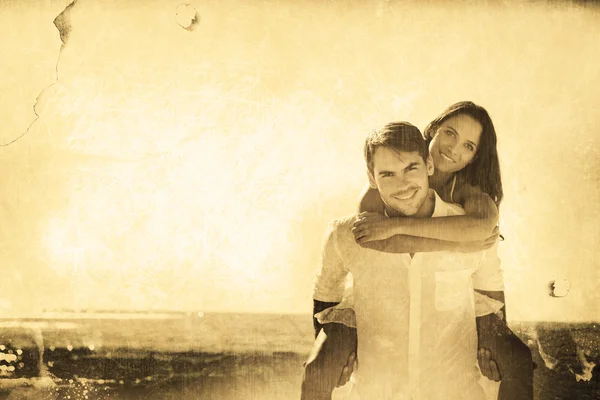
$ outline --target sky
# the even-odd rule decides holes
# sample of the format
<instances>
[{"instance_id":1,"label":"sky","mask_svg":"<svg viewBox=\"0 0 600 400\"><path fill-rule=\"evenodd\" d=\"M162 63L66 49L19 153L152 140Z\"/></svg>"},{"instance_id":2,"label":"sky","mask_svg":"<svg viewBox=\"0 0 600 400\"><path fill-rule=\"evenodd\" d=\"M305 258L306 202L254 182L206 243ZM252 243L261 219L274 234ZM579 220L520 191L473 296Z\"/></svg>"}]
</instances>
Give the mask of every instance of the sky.
<instances>
[{"instance_id":1,"label":"sky","mask_svg":"<svg viewBox=\"0 0 600 400\"><path fill-rule=\"evenodd\" d=\"M507 240L501 243L509 321L600 321L600 149L600 10L584 3L504 2L492 5L461 1L446 3L332 1L328 2L190 1L104 1L76 0L62 16L63 41L53 21L71 1L0 1L0 145L0 261L3 277L0 284L0 315L12 316L37 315L44 309L160 310L310 313L311 287L327 222L354 212L367 177L361 147L369 130L393 120L408 120L422 129L452 102L471 99L488 110L496 126L505 197L501 207L501 231ZM548 283L557 278L570 282L567 296L549 297Z\"/></svg>"}]
</instances>

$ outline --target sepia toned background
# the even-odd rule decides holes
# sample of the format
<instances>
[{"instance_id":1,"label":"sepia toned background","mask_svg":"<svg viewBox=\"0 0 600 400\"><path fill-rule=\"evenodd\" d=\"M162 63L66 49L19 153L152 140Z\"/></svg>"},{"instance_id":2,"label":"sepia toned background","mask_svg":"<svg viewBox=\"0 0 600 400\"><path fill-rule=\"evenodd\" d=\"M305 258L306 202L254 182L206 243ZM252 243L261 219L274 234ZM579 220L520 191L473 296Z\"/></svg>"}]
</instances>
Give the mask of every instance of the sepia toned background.
<instances>
[{"instance_id":1,"label":"sepia toned background","mask_svg":"<svg viewBox=\"0 0 600 400\"><path fill-rule=\"evenodd\" d=\"M13 318L38 316L44 310L112 310L310 314L312 277L318 262L323 231L331 219L353 213L366 178L361 146L368 131L391 120L408 120L422 129L450 103L468 99L488 108L497 129L505 196L501 209L501 257L505 271L508 320L515 321L591 322L600 320L600 92L600 9L585 2L505 2L283 1L190 1L186 8L177 1L75 1L57 22L63 35L52 22L71 1L5 1L0 2L0 144L0 315ZM567 279L571 288L565 297L550 297L548 286L553 279ZM198 22L189 26L185 23L196 10Z\"/></svg>"},{"instance_id":2,"label":"sepia toned background","mask_svg":"<svg viewBox=\"0 0 600 400\"><path fill-rule=\"evenodd\" d=\"M162 309L216 311L309 312L311 276L318 262L322 233L329 219L352 213L366 180L361 152L362 141L370 129L392 120L409 120L422 128L449 104L466 98L487 107L497 127L505 191L501 229L507 239L501 246L510 319L521 320L588 321L599 315L600 169L598 165L600 142L600 46L600 15L595 8L571 3L512 3L481 5L458 1L449 5L382 2L265 2L205 1L194 4L200 18L196 29L186 31L176 22L177 1L143 2L95 2L79 0L70 11L71 34L61 53L59 33L52 21L69 2L1 2L1 142L8 143L27 132L20 140L0 149L2 250L0 254L3 276L0 296L3 313L32 314L43 308ZM559 299L548 296L548 282L558 277L570 280L570 295Z\"/></svg>"}]
</instances>

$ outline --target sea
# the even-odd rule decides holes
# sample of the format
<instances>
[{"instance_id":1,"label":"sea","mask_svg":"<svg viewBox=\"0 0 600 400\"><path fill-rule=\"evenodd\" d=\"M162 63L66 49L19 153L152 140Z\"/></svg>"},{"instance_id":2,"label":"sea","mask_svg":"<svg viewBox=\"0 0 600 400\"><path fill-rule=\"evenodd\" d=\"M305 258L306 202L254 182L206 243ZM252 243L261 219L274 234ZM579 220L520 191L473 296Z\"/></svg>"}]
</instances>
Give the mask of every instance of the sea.
<instances>
[{"instance_id":1,"label":"sea","mask_svg":"<svg viewBox=\"0 0 600 400\"><path fill-rule=\"evenodd\" d=\"M311 315L183 312L76 312L58 311L45 313L41 318L0 318L0 399L64 399L75 400L118 399L221 399L226 400L271 399L299 399L303 365L311 349L314 338ZM536 366L534 373L535 400L600 400L600 323L510 322L510 328L531 348Z\"/></svg>"}]
</instances>

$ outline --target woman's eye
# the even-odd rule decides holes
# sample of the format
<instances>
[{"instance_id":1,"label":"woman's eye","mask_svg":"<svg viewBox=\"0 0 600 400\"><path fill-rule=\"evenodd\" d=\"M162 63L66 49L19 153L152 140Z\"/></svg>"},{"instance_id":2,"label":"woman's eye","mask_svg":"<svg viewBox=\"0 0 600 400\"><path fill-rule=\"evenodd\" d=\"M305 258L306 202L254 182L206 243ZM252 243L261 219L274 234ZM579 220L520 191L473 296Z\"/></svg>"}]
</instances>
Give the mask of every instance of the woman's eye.
<instances>
[{"instance_id":1,"label":"woman's eye","mask_svg":"<svg viewBox=\"0 0 600 400\"><path fill-rule=\"evenodd\" d=\"M446 130L445 133L449 136L454 136L454 132L450 131L451 130Z\"/></svg>"},{"instance_id":2,"label":"woman's eye","mask_svg":"<svg viewBox=\"0 0 600 400\"><path fill-rule=\"evenodd\" d=\"M469 151L474 151L474 147L472 145L468 144L466 144L467 149L471 150Z\"/></svg>"}]
</instances>

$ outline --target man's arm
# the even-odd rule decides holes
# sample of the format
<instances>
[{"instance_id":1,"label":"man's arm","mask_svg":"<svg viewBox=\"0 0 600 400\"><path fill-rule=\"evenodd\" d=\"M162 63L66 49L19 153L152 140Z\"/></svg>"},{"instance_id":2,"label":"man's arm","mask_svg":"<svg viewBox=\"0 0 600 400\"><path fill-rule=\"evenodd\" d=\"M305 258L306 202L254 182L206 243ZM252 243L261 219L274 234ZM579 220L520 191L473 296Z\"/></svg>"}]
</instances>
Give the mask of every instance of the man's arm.
<instances>
[{"instance_id":1,"label":"man's arm","mask_svg":"<svg viewBox=\"0 0 600 400\"><path fill-rule=\"evenodd\" d=\"M329 225L321 258L321 263L316 275L313 296L313 325L315 329L315 337L323 326L318 322L314 316L315 314L338 304L342 299L345 288L346 280L349 272L346 268L342 259L337 243L337 226L333 223Z\"/></svg>"},{"instance_id":2,"label":"man's arm","mask_svg":"<svg viewBox=\"0 0 600 400\"><path fill-rule=\"evenodd\" d=\"M475 291L481 294L503 303L504 304L498 312L476 317L476 323L478 338L481 342L482 338L491 337L497 335L498 320L502 321L502 324L506 325L506 321L505 300L504 291L485 291L476 289Z\"/></svg>"},{"instance_id":3,"label":"man's arm","mask_svg":"<svg viewBox=\"0 0 600 400\"><path fill-rule=\"evenodd\" d=\"M503 306L496 315L506 324L506 311L505 295L504 291L490 291L475 289L475 291L490 298L501 302L504 304ZM488 315L482 317L478 317L478 319L482 319L489 316Z\"/></svg>"},{"instance_id":4,"label":"man's arm","mask_svg":"<svg viewBox=\"0 0 600 400\"><path fill-rule=\"evenodd\" d=\"M497 313L483 316L478 318L478 323L484 324L492 318L499 318L506 323L504 287L503 271L501 267L501 261L498 256L498 243L496 242L491 248L483 252L479 267L473 275L473 287L475 291L494 300L501 302L503 305Z\"/></svg>"},{"instance_id":5,"label":"man's arm","mask_svg":"<svg viewBox=\"0 0 600 400\"><path fill-rule=\"evenodd\" d=\"M506 318L503 273L500 260L497 253L498 249L497 242L491 249L484 251L478 268L473 275L473 285L476 297L476 320L477 333L479 346L478 357L479 366L483 375L494 381L501 381L502 373L496 359L497 355L494 343L497 339L497 335L502 335L506 328ZM487 298L495 300L492 305L482 304L480 303ZM477 310L477 296L481 297L478 305L483 308ZM501 303L499 308L497 301Z\"/></svg>"},{"instance_id":6,"label":"man's arm","mask_svg":"<svg viewBox=\"0 0 600 400\"><path fill-rule=\"evenodd\" d=\"M318 335L318 334L323 327L323 325L319 323L315 315L316 314L328 308L333 307L339 304L339 302L324 302L317 300L313 300L313 325L315 332L315 339Z\"/></svg>"}]
</instances>

